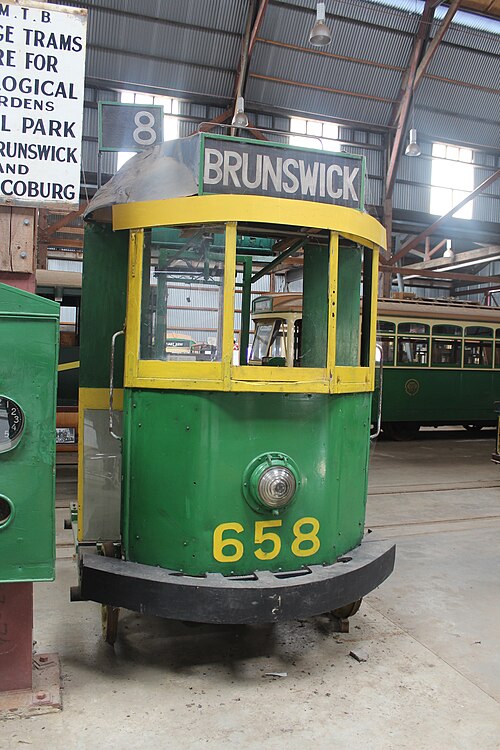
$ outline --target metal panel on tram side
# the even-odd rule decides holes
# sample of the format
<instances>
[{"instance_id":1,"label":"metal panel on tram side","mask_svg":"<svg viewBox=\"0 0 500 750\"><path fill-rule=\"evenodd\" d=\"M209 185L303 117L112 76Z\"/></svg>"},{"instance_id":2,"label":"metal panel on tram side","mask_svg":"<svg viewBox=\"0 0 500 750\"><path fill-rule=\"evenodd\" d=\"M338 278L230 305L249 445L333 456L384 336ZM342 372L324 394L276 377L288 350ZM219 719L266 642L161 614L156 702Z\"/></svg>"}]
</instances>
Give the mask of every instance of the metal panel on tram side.
<instances>
[{"instance_id":1,"label":"metal panel on tram side","mask_svg":"<svg viewBox=\"0 0 500 750\"><path fill-rule=\"evenodd\" d=\"M110 226L88 224L85 228L85 244L80 331L81 339L80 355L79 428L79 493L78 538L80 542L93 542L101 540L118 540L120 536L121 496L121 444L109 433L109 387L111 339L114 333L122 329L125 323L128 251L128 232L113 232ZM116 428L121 434L121 409L123 382L123 336L118 341L115 359L114 381L115 385L114 418Z\"/></svg>"}]
</instances>

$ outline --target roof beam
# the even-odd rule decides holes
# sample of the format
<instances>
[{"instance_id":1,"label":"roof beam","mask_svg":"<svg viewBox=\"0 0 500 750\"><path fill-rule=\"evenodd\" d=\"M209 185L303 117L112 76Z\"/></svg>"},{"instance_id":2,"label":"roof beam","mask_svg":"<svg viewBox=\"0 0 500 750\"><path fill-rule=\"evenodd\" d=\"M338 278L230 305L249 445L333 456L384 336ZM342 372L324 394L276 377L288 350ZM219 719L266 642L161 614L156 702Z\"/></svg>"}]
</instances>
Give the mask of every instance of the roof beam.
<instances>
[{"instance_id":1,"label":"roof beam","mask_svg":"<svg viewBox=\"0 0 500 750\"><path fill-rule=\"evenodd\" d=\"M218 125L225 122L232 116L233 112L233 108L229 106L225 111L208 122L201 123L199 127L195 132L208 132L214 129Z\"/></svg>"},{"instance_id":2,"label":"roof beam","mask_svg":"<svg viewBox=\"0 0 500 750\"><path fill-rule=\"evenodd\" d=\"M270 0L249 0L247 19L241 42L240 62L238 66L238 70L234 87L234 103L233 114L236 115L236 106L238 101L238 97L245 97L245 89L248 77L248 70L253 50L269 1ZM266 137L261 135L257 129L253 127L249 128L254 136L262 140L267 141ZM236 128L231 128L231 135L236 135Z\"/></svg>"},{"instance_id":3,"label":"roof beam","mask_svg":"<svg viewBox=\"0 0 500 750\"><path fill-rule=\"evenodd\" d=\"M318 48L310 48L261 37L255 39L256 43L282 48L298 52L352 63L374 68L402 73L407 69L401 66L391 65L368 59L359 58L337 54ZM426 73L422 74L426 79L439 81L496 95L500 94L500 89L472 83L456 79L452 79L441 76Z\"/></svg>"},{"instance_id":4,"label":"roof beam","mask_svg":"<svg viewBox=\"0 0 500 750\"><path fill-rule=\"evenodd\" d=\"M491 262L500 258L500 245L490 245L463 252L456 253L453 259L444 257L424 262L413 263L405 266L416 271L420 269L438 270L443 267L450 269L453 267L459 267L461 268ZM441 246L447 240L443 240L437 247Z\"/></svg>"},{"instance_id":5,"label":"roof beam","mask_svg":"<svg viewBox=\"0 0 500 750\"><path fill-rule=\"evenodd\" d=\"M246 84L251 56L255 45L256 38L262 23L269 0L249 0L249 4L245 29L243 34L240 55L240 60L235 83L234 96L234 114L236 114L236 105L238 97L244 97ZM230 132L234 136L235 129Z\"/></svg>"},{"instance_id":6,"label":"roof beam","mask_svg":"<svg viewBox=\"0 0 500 750\"><path fill-rule=\"evenodd\" d=\"M257 13L253 28L251 33L249 47L249 60L250 58L254 47L257 40L257 36L260 30L268 4L269 4L269 0L261 0Z\"/></svg>"},{"instance_id":7,"label":"roof beam","mask_svg":"<svg viewBox=\"0 0 500 750\"><path fill-rule=\"evenodd\" d=\"M456 12L461 4L462 0L452 0L449 6L445 17L439 27L436 34L428 46L423 57L418 66L415 76L413 87L413 91L414 93L426 71L439 45L447 31Z\"/></svg>"},{"instance_id":8,"label":"roof beam","mask_svg":"<svg viewBox=\"0 0 500 750\"><path fill-rule=\"evenodd\" d=\"M406 130L411 100L428 67L454 16L463 0L452 0L445 17L439 27L437 32L422 56L425 45L429 35L435 8L439 4L432 0L426 0L426 2L412 52L407 73L403 79L402 86L403 90L394 123L397 123L397 127L390 158L386 181L386 198L392 198L398 164L400 158L403 135Z\"/></svg>"},{"instance_id":9,"label":"roof beam","mask_svg":"<svg viewBox=\"0 0 500 750\"><path fill-rule=\"evenodd\" d=\"M45 237L48 237L55 234L58 231L63 229L68 226L71 222L82 214L85 209L87 205L86 203L81 203L78 209L65 214L53 223L47 226L43 233ZM47 210L46 213L50 213Z\"/></svg>"},{"instance_id":10,"label":"roof beam","mask_svg":"<svg viewBox=\"0 0 500 750\"><path fill-rule=\"evenodd\" d=\"M478 286L477 288L457 289L453 289L453 295L454 297L470 295L477 294L485 294L497 292L500 292L500 288L497 284L497 286ZM491 307L497 307L497 305L491 305Z\"/></svg>"},{"instance_id":11,"label":"roof beam","mask_svg":"<svg viewBox=\"0 0 500 750\"><path fill-rule=\"evenodd\" d=\"M394 119L392 124L396 124L396 130L390 156L386 179L385 192L386 199L392 198L397 168L409 111L416 71L427 38L434 13L434 9L432 0L426 0L424 8L416 35L407 71L403 78L400 94L397 101L399 106L393 108L393 115Z\"/></svg>"},{"instance_id":12,"label":"roof beam","mask_svg":"<svg viewBox=\"0 0 500 750\"><path fill-rule=\"evenodd\" d=\"M432 224L411 240L403 245L399 251L392 257L391 261L392 265L396 263L413 249L424 239L428 236L432 235L435 230L445 221L450 218L461 208L480 194L500 177L500 169L491 175L454 207L444 215L440 217Z\"/></svg>"},{"instance_id":13,"label":"roof beam","mask_svg":"<svg viewBox=\"0 0 500 750\"><path fill-rule=\"evenodd\" d=\"M391 104L396 103L394 99L372 95L363 92L361 93L339 89L298 81L284 79L276 77L253 73L249 73L249 77L260 80L263 80L282 84L331 93L349 96Z\"/></svg>"},{"instance_id":14,"label":"roof beam","mask_svg":"<svg viewBox=\"0 0 500 750\"><path fill-rule=\"evenodd\" d=\"M251 37L256 6L256 0L248 0L248 6L247 17L244 31L242 37L240 52L240 59L235 82L234 93L234 99L242 95L248 67L250 38Z\"/></svg>"}]
</instances>

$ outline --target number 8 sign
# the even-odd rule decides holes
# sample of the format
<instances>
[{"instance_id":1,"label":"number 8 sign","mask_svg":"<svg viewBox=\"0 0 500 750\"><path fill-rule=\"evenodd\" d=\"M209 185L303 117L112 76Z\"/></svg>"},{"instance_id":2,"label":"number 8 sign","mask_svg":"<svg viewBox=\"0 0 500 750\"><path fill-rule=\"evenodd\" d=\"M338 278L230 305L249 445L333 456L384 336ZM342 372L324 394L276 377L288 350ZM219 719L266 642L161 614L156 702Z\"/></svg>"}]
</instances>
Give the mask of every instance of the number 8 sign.
<instances>
[{"instance_id":1,"label":"number 8 sign","mask_svg":"<svg viewBox=\"0 0 500 750\"><path fill-rule=\"evenodd\" d=\"M115 102L98 102L98 116L99 126L98 130L100 151L139 151L163 142L163 120L164 116L163 107L159 105L129 104L123 104Z\"/></svg>"}]
</instances>

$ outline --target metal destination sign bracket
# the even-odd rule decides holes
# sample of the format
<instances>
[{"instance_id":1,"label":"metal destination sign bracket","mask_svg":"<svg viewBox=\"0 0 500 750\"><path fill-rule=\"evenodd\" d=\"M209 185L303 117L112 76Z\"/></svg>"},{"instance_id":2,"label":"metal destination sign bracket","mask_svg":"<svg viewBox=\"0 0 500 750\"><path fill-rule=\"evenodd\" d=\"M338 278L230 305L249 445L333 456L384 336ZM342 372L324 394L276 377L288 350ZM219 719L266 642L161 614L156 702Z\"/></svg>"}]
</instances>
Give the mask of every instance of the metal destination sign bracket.
<instances>
[{"instance_id":1,"label":"metal destination sign bracket","mask_svg":"<svg viewBox=\"0 0 500 750\"><path fill-rule=\"evenodd\" d=\"M250 194L318 202L364 210L365 157L358 155L309 149L271 142L267 143L253 139L242 139L229 136L201 133L200 145L199 194Z\"/></svg>"}]
</instances>

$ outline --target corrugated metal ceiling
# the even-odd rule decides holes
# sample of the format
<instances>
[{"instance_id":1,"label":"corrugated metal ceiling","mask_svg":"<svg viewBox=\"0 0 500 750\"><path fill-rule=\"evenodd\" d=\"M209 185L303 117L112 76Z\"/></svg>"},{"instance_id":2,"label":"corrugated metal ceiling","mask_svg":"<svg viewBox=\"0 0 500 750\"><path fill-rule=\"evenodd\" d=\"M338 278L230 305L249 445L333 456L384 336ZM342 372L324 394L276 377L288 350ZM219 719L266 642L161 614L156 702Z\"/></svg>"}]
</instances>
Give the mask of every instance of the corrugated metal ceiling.
<instances>
[{"instance_id":1,"label":"corrugated metal ceiling","mask_svg":"<svg viewBox=\"0 0 500 750\"><path fill-rule=\"evenodd\" d=\"M399 95L403 73L408 65L420 15L414 11L424 4L415 0L400 0L398 9L381 4L381 0L326 0L327 20L332 29L333 43L320 52L309 45L308 34L315 17L315 0L270 0L251 59L246 88L247 107L263 112L270 111L315 116L380 127L391 126L392 103ZM93 82L111 88L135 88L174 94L193 99L200 95L222 105L232 102L249 0L71 0L66 4L89 8L87 75ZM467 28L457 22L449 28L416 95L416 116L426 134L444 139L443 122L454 123L450 129L458 140L500 148L498 117L500 110L499 35L480 28ZM432 23L431 38L438 26Z\"/></svg>"}]
</instances>

